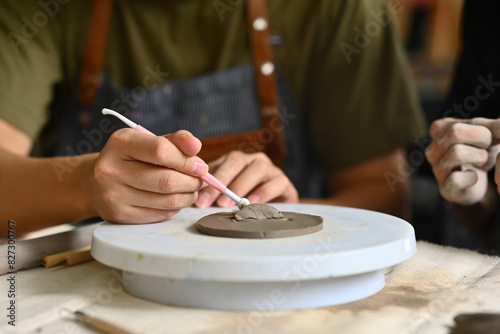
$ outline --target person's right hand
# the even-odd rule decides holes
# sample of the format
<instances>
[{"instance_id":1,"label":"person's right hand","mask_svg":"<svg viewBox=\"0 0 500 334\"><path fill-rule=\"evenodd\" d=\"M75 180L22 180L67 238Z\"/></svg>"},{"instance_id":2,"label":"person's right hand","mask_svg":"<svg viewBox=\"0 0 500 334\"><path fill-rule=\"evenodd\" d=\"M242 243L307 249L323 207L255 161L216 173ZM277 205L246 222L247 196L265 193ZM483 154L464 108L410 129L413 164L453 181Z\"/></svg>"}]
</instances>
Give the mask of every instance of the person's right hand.
<instances>
[{"instance_id":1,"label":"person's right hand","mask_svg":"<svg viewBox=\"0 0 500 334\"><path fill-rule=\"evenodd\" d=\"M181 131L162 137L151 136L132 129L122 129L113 133L105 146L98 156L93 169L93 178L90 192L91 196L90 203L97 215L110 222L136 224L160 221L171 217L181 209L192 205L197 200L198 192L204 182L198 177L205 175L208 171L208 167L201 159L196 156L201 148L201 142L187 131Z\"/></svg>"},{"instance_id":2,"label":"person's right hand","mask_svg":"<svg viewBox=\"0 0 500 334\"><path fill-rule=\"evenodd\" d=\"M440 193L447 201L462 205L472 205L482 200L486 193L488 186L487 172L494 167L500 150L500 120L483 118L461 119L444 118L433 122L430 128L430 135L432 140L425 152L439 186ZM495 178L500 180L500 176Z\"/></svg>"}]
</instances>

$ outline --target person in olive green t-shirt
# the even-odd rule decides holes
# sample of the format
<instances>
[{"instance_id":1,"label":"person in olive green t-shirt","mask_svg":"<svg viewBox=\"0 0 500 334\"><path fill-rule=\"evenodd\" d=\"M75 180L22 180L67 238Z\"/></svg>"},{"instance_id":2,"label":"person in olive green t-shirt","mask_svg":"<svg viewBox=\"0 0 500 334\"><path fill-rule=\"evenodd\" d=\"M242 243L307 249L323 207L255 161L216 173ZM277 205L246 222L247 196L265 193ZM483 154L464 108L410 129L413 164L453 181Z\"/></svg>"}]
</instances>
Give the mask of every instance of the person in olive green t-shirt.
<instances>
[{"instance_id":1,"label":"person in olive green t-shirt","mask_svg":"<svg viewBox=\"0 0 500 334\"><path fill-rule=\"evenodd\" d=\"M244 3L196 0L186 1L115 1L103 61L96 104L89 109L75 103L92 2L84 0L61 3L51 0L21 4L12 0L0 3L0 155L0 174L3 189L0 210L3 219L13 219L31 229L98 216L118 223L142 223L162 220L193 203L200 207L212 205L227 206L233 204L210 187L204 187L197 177L207 172L208 166L196 156L200 149L200 138L250 130L260 122L251 67L251 55ZM299 194L302 201L367 208L408 218L408 180L404 174L406 163L403 146L424 135L425 126L409 76L404 52L390 15L398 7L388 7L385 0L370 1L326 0L318 1L268 0L270 38L276 66L277 83L288 155L281 171L264 154L233 152L208 163L211 172L240 196L248 197L252 202L284 201L297 203ZM85 150L81 143L92 142L92 132L103 118L96 112L103 107L114 108L157 134L173 133L165 137L151 137L125 128L112 133L103 130L91 154ZM307 198L318 194L309 189L309 177L319 165L325 176L329 196L321 199ZM72 166L62 171L53 167ZM29 156L31 151L40 157Z\"/></svg>"}]
</instances>

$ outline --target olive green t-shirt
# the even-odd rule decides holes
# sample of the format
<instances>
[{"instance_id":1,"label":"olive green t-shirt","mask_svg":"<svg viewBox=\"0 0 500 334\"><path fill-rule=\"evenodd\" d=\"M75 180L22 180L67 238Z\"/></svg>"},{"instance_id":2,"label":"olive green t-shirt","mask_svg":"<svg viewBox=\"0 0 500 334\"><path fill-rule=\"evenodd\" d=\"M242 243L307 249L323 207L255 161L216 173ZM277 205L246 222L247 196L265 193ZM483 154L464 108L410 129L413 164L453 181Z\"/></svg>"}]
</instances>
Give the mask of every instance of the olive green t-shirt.
<instances>
[{"instance_id":1,"label":"olive green t-shirt","mask_svg":"<svg viewBox=\"0 0 500 334\"><path fill-rule=\"evenodd\" d=\"M275 60L289 85L304 119L312 146L326 170L336 170L386 153L425 135L425 126L410 77L403 47L389 14L399 8L388 7L385 0L268 0L269 23ZM244 0L117 0L114 5L102 70L109 73L120 86L132 88L143 85L143 78L158 68L164 81L191 77L232 67L251 61ZM78 81L86 39L91 5L91 0L51 0L31 1L3 0L0 5L0 117L24 131L36 141L45 145L49 144L69 94L70 86Z\"/></svg>"}]
</instances>

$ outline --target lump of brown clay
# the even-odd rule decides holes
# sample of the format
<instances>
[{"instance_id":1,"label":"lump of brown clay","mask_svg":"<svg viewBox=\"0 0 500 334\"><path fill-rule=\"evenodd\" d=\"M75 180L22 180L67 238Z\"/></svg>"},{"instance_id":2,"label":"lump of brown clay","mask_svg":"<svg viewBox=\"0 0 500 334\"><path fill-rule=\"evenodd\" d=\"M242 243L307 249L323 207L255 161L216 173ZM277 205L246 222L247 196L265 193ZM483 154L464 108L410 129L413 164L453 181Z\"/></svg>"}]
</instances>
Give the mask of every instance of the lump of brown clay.
<instances>
[{"instance_id":1,"label":"lump of brown clay","mask_svg":"<svg viewBox=\"0 0 500 334\"><path fill-rule=\"evenodd\" d=\"M290 212L282 212L271 206L263 204L251 204L243 208L237 212L221 212L208 215L200 219L197 223L197 230L202 234L219 237L239 238L262 239L290 237L299 236L314 233L321 230L323 226L323 219L319 216Z\"/></svg>"},{"instance_id":2,"label":"lump of brown clay","mask_svg":"<svg viewBox=\"0 0 500 334\"><path fill-rule=\"evenodd\" d=\"M242 221L248 219L260 220L267 219L281 219L285 218L283 214L280 211L273 207L268 205L255 203L256 204L250 204L243 207L240 211L236 212L234 219L237 221Z\"/></svg>"}]
</instances>

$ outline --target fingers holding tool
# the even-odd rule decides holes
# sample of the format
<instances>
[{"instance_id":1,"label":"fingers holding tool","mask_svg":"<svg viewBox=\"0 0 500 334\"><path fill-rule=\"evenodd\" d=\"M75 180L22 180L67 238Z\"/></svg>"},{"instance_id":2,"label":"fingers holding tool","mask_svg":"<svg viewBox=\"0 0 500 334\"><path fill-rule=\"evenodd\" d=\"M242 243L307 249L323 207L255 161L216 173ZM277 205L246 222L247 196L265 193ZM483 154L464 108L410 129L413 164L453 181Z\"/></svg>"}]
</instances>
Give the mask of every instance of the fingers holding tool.
<instances>
[{"instance_id":1,"label":"fingers holding tool","mask_svg":"<svg viewBox=\"0 0 500 334\"><path fill-rule=\"evenodd\" d=\"M283 171L273 164L269 158L263 153L246 153L239 151L233 151L208 164L212 174L236 193L247 197L251 203L261 203L275 201L287 202L294 203L298 203L298 193L293 185L283 172ZM195 204L199 207L206 207L215 204L222 207L228 207L234 205L234 202L209 187L204 187L199 193L198 200Z\"/></svg>"},{"instance_id":2,"label":"fingers holding tool","mask_svg":"<svg viewBox=\"0 0 500 334\"><path fill-rule=\"evenodd\" d=\"M158 221L171 217L182 208L192 205L197 200L197 192L203 184L199 177L208 173L208 166L199 158L192 155L197 153L197 146L201 147L197 138L184 134L174 134L169 137L155 137L128 129L122 129L115 132L99 155L94 167L95 193L94 203L100 216L104 219L118 223L140 223ZM191 156L184 154L188 152Z\"/></svg>"}]
</instances>

